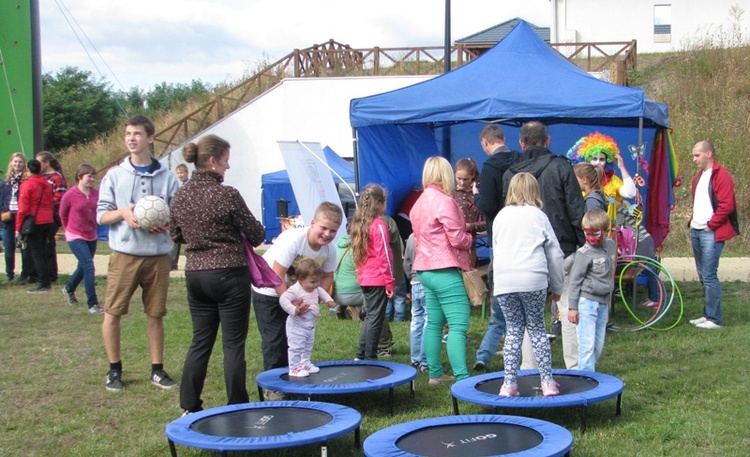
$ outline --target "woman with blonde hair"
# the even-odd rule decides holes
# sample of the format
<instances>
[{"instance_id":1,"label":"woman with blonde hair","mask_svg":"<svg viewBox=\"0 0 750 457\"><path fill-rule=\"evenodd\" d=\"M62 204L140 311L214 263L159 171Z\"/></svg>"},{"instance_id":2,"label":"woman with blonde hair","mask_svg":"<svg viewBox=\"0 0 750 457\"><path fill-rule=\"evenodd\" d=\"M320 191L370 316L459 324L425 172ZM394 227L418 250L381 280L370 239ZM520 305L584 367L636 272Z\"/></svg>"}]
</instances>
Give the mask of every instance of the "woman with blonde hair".
<instances>
[{"instance_id":1,"label":"woman with blonde hair","mask_svg":"<svg viewBox=\"0 0 750 457\"><path fill-rule=\"evenodd\" d=\"M494 220L492 229L494 256L494 295L496 296L506 321L506 337L503 351L505 376L499 395L509 397L518 396L517 375L521 358L521 349L524 333L527 330L540 373L543 396L553 396L559 393L551 371L551 350L544 323L544 307L549 290L551 299L558 302L563 289L564 278L563 267L563 253L547 216L542 210L541 192L537 181L530 173L522 172L513 176L510 182L504 207Z\"/></svg>"},{"instance_id":2,"label":"woman with blonde hair","mask_svg":"<svg viewBox=\"0 0 750 457\"><path fill-rule=\"evenodd\" d=\"M25 156L21 152L16 152L11 155L4 180L4 184L0 190L0 212L2 216L0 223L2 230L3 247L5 255L6 278L3 282L11 282L15 277L15 249L16 245L15 230L15 221L18 210L19 190L22 182L28 178L28 173ZM22 273L21 277L24 278L23 274L26 269L22 268ZM27 250L23 248L22 252ZM28 253L25 257L28 259Z\"/></svg>"},{"instance_id":3,"label":"woman with blonde hair","mask_svg":"<svg viewBox=\"0 0 750 457\"><path fill-rule=\"evenodd\" d=\"M469 271L469 251L472 245L472 235L467 232L464 217L460 208L452 196L454 185L454 174L450 163L442 157L431 157L425 162L422 177L424 191L415 204L410 213L415 241L415 259L412 267L424 289L429 317L423 340L429 371L429 385L460 380L469 376L466 364L466 334L469 322L470 306L460 271ZM441 339L443 326L446 321L449 326L447 352L454 376L445 375L440 361L442 344Z\"/></svg>"}]
</instances>

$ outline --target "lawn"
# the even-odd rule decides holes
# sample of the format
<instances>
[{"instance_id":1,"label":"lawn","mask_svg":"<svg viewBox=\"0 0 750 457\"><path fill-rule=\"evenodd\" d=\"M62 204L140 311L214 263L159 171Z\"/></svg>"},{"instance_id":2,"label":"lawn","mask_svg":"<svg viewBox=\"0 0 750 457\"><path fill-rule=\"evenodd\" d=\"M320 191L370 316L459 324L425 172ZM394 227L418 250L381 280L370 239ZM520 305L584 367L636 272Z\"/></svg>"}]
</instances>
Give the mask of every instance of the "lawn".
<instances>
[{"instance_id":1,"label":"lawn","mask_svg":"<svg viewBox=\"0 0 750 457\"><path fill-rule=\"evenodd\" d=\"M57 284L49 294L27 295L25 286L0 286L0 456L160 456L169 455L163 428L181 413L177 391L158 391L148 380L150 369L140 297L134 298L130 314L122 320L125 392L114 393L104 390L104 377L108 367L100 337L101 316L88 315L84 305L67 306ZM587 432L582 435L577 410L513 410L506 413L531 416L561 424L574 434L573 456L744 456L750 444L747 399L748 379L746 363L750 345L750 293L745 283L724 283L725 327L718 331L699 330L685 322L668 331L610 332L598 370L621 378L625 385L622 414L615 417L615 399L589 406ZM395 416L387 416L387 390L358 395L315 398L352 406L362 413L362 439L387 426L412 420L453 414L449 385L428 386L426 375L420 374L416 382L416 399L410 399L408 386L395 388ZM178 380L192 331L186 303L184 279L171 281L168 315L165 319L166 337L165 369ZM320 318L313 360L353 359L360 324L327 317ZM225 404L220 347L215 349L204 393L206 408ZM261 369L260 340L253 317L248 342L248 385L252 400L258 400L254 379ZM682 287L686 319L701 315L700 285L685 282ZM392 324L396 343L391 361L408 363L408 322ZM476 308L472 315L468 348L470 365L487 323ZM331 441L327 452L333 456L360 456L351 434ZM270 456L319 456L319 446L312 445L283 451L248 454ZM491 409L461 402L461 414L493 413ZM180 456L211 456L219 454L177 446ZM563 367L560 340L552 343L555 367ZM619 307L615 317L620 325L627 325L631 318ZM502 357L495 357L488 367L500 371ZM664 328L678 316L676 309L665 318ZM100 294L104 291L104 278L98 278Z\"/></svg>"}]
</instances>

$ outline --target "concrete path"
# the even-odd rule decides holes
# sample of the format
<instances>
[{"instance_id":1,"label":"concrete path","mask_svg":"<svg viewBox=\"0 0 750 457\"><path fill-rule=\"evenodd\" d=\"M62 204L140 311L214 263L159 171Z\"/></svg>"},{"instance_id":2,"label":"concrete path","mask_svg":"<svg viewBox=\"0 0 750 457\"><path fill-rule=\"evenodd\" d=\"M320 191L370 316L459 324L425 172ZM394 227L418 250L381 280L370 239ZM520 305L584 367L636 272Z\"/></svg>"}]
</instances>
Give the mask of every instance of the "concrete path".
<instances>
[{"instance_id":1,"label":"concrete path","mask_svg":"<svg viewBox=\"0 0 750 457\"><path fill-rule=\"evenodd\" d=\"M735 281L750 282L750 258L739 258L723 257L720 261L718 276L723 281ZM676 281L698 281L694 260L691 256L686 258L664 258L662 263ZM58 261L60 274L71 274L77 266L76 258L71 254L58 254ZM107 271L109 255L96 255L95 260L95 266L98 275L103 275ZM185 258L183 254L180 258L180 269L171 273L171 277L184 277L183 269ZM17 265L20 265L20 254L17 254Z\"/></svg>"}]
</instances>

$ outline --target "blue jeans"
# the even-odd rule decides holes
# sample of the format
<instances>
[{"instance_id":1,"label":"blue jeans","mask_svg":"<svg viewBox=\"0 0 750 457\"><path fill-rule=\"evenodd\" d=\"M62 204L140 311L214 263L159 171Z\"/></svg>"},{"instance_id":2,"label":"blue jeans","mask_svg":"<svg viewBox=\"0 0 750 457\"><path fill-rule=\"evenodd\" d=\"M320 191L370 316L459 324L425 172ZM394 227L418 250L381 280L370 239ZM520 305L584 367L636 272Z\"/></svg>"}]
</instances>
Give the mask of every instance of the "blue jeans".
<instances>
[{"instance_id":1,"label":"blue jeans","mask_svg":"<svg viewBox=\"0 0 750 457\"><path fill-rule=\"evenodd\" d=\"M397 322L403 322L405 318L406 300L407 286L405 282L403 285L396 286L393 297L388 301L386 309L386 319Z\"/></svg>"},{"instance_id":2,"label":"blue jeans","mask_svg":"<svg viewBox=\"0 0 750 457\"><path fill-rule=\"evenodd\" d=\"M427 324L427 316L426 303L424 289L421 283L412 284L411 301L411 315L412 317L410 327L410 355L412 363L418 363L422 366L427 366L427 362L424 350L423 334Z\"/></svg>"},{"instance_id":3,"label":"blue jeans","mask_svg":"<svg viewBox=\"0 0 750 457\"><path fill-rule=\"evenodd\" d=\"M601 303L582 297L581 297L578 304L579 320L577 332L578 350L578 369L586 371L596 371L596 364L602 353L605 340L606 328L609 307L606 303Z\"/></svg>"},{"instance_id":4,"label":"blue jeans","mask_svg":"<svg viewBox=\"0 0 750 457\"><path fill-rule=\"evenodd\" d=\"M490 303L491 315L487 330L479 348L476 353L476 361L480 361L487 365L495 353L506 331L506 322L501 308L495 296L491 296Z\"/></svg>"},{"instance_id":5,"label":"blue jeans","mask_svg":"<svg viewBox=\"0 0 750 457\"><path fill-rule=\"evenodd\" d=\"M703 312L703 316L707 319L718 325L722 325L723 321L721 308L722 294L720 283L717 275L719 260L724 246L724 242L715 242L715 232L708 230L701 230L691 229L691 240L697 271L704 295L705 301Z\"/></svg>"},{"instance_id":6,"label":"blue jeans","mask_svg":"<svg viewBox=\"0 0 750 457\"><path fill-rule=\"evenodd\" d=\"M15 214L9 220L4 223L2 230L2 236L5 261L5 267L6 277L10 280L14 278L15 274Z\"/></svg>"},{"instance_id":7,"label":"blue jeans","mask_svg":"<svg viewBox=\"0 0 750 457\"><path fill-rule=\"evenodd\" d=\"M65 288L69 293L74 293L79 284L83 281L86 294L88 307L91 308L99 303L96 292L95 283L95 271L93 259L97 246L97 240L89 241L79 239L68 242L68 246L78 261L77 268L68 279Z\"/></svg>"},{"instance_id":8,"label":"blue jeans","mask_svg":"<svg viewBox=\"0 0 750 457\"><path fill-rule=\"evenodd\" d=\"M442 340L442 333L445 322L449 325L448 340L446 346L449 361L456 379L461 380L469 377L466 361L466 334L469 324L470 306L460 271L456 267L443 269L417 272L417 277L424 288L428 318L423 340L429 368L429 378L436 378L442 376L444 372L441 362Z\"/></svg>"}]
</instances>

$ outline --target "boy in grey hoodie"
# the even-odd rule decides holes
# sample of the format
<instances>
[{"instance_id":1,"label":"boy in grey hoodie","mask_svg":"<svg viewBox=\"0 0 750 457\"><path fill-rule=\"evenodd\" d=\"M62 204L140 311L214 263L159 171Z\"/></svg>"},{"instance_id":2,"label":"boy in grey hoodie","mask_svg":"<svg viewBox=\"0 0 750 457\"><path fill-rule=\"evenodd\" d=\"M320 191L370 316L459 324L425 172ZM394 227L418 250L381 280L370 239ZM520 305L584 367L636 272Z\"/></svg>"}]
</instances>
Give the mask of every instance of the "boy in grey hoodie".
<instances>
[{"instance_id":1,"label":"boy in grey hoodie","mask_svg":"<svg viewBox=\"0 0 750 457\"><path fill-rule=\"evenodd\" d=\"M578 370L595 371L596 364L601 355L604 345L609 306L614 285L615 247L614 241L606 237L610 224L610 219L605 211L596 209L588 212L583 217L582 224L586 239L585 245L577 250L570 276L570 283L568 293L568 318L571 323L578 324L577 334L578 350Z\"/></svg>"},{"instance_id":2,"label":"boy in grey hoodie","mask_svg":"<svg viewBox=\"0 0 750 457\"><path fill-rule=\"evenodd\" d=\"M97 213L97 222L102 225L109 225L109 245L112 251L107 277L107 287L102 328L103 342L110 366L106 379L106 388L110 391L122 391L124 387L120 354L120 324L122 316L127 314L131 297L139 285L142 289L144 309L148 319L147 332L152 371L150 379L155 386L164 389L173 389L179 386L163 369L164 332L163 317L167 313L166 300L169 283L171 243L167 226L155 227L148 231L142 229L132 213L136 202L146 195L156 195L169 204L179 185L175 174L168 170L152 157L149 149L154 139L155 129L151 121L144 116L136 115L126 121L125 142L130 155L120 164L110 169L101 182Z\"/></svg>"}]
</instances>

